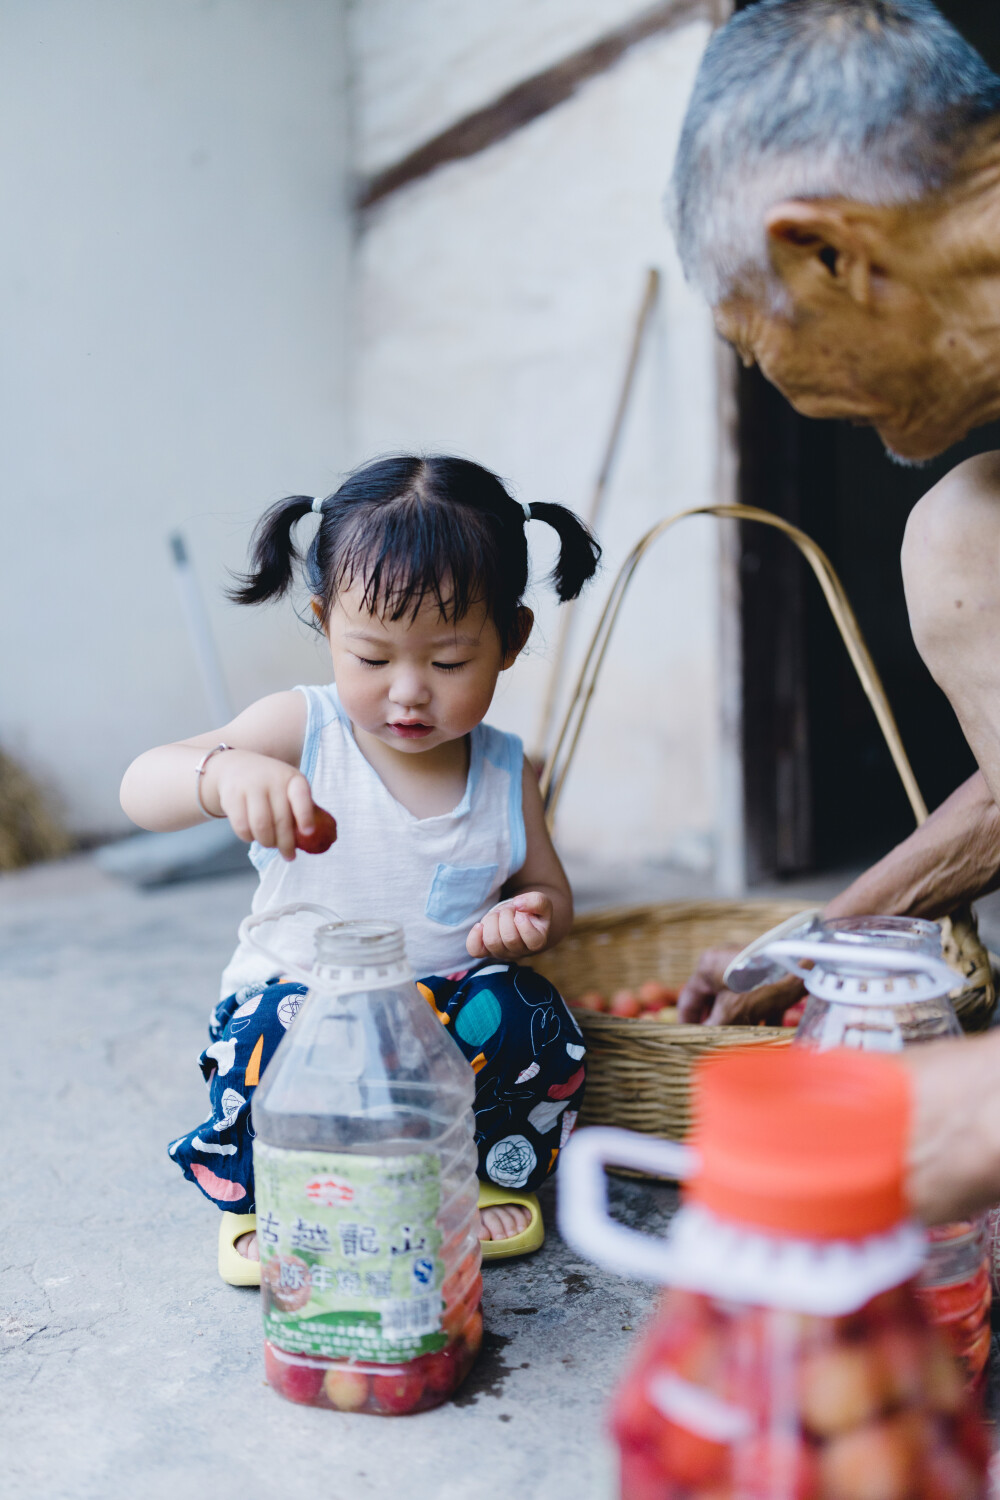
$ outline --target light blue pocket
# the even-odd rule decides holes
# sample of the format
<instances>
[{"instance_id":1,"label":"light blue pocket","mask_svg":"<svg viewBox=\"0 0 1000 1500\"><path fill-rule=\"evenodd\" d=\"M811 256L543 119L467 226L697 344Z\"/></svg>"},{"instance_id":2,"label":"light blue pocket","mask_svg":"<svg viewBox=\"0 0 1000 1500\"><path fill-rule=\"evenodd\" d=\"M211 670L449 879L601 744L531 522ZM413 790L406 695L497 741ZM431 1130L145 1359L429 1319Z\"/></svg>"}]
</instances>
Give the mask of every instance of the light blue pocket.
<instances>
[{"instance_id":1,"label":"light blue pocket","mask_svg":"<svg viewBox=\"0 0 1000 1500\"><path fill-rule=\"evenodd\" d=\"M437 864L425 909L427 918L443 925L456 925L472 918L491 893L499 868L497 864L468 867Z\"/></svg>"}]
</instances>

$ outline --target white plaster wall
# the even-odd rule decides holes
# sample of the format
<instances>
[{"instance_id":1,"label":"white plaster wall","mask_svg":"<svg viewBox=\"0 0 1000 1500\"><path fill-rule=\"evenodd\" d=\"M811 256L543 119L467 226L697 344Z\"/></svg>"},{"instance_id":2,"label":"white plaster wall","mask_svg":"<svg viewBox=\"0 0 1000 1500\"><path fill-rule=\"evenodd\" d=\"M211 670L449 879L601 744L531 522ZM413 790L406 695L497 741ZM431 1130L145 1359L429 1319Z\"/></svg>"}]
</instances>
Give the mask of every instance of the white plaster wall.
<instances>
[{"instance_id":1,"label":"white plaster wall","mask_svg":"<svg viewBox=\"0 0 1000 1500\"><path fill-rule=\"evenodd\" d=\"M717 451L714 346L706 311L684 285L662 216L661 201L687 96L707 35L707 25L694 24L644 45L570 101L476 158L448 167L388 199L368 217L359 243L356 291L358 339L352 457L403 447L463 452L499 470L526 500L553 499L584 509L599 464L646 270L654 264L664 271L663 297L601 529L606 568L581 614L577 654L621 558L643 530L676 509L712 500ZM712 521L696 519L664 541L639 577L625 610L559 819L562 845L613 858L670 855L698 862L709 855L717 765L717 535ZM490 716L531 739L555 633L555 609L541 586L534 591L541 623L528 656L509 674ZM476 57L517 56L505 17L476 33ZM380 76L418 64L386 31ZM540 569L551 561L550 532L533 524L528 533ZM385 138L398 130L399 101L386 100ZM453 108L450 78L438 71L436 88ZM378 93L362 78L359 86L373 112ZM532 67L539 32L525 23ZM423 138L416 103L407 130ZM593 21L598 5L578 7Z\"/></svg>"},{"instance_id":2,"label":"white plaster wall","mask_svg":"<svg viewBox=\"0 0 1000 1500\"><path fill-rule=\"evenodd\" d=\"M287 608L255 614L221 601L227 568L242 565L251 524L267 503L284 493L330 487L343 463L345 301L350 236L346 200L345 49L341 0L40 0L0 10L0 183L5 231L0 237L3 542L0 557L0 741L56 787L77 830L124 828L116 792L123 767L142 747L211 727L169 566L165 535L179 525L189 538L237 706L302 677L325 675L312 641Z\"/></svg>"},{"instance_id":3,"label":"white plaster wall","mask_svg":"<svg viewBox=\"0 0 1000 1500\"><path fill-rule=\"evenodd\" d=\"M494 0L349 0L351 44L356 69L355 114L357 165L365 174L379 170L468 113L539 71L554 64L648 9L648 0L505 0L501 6Z\"/></svg>"}]
</instances>

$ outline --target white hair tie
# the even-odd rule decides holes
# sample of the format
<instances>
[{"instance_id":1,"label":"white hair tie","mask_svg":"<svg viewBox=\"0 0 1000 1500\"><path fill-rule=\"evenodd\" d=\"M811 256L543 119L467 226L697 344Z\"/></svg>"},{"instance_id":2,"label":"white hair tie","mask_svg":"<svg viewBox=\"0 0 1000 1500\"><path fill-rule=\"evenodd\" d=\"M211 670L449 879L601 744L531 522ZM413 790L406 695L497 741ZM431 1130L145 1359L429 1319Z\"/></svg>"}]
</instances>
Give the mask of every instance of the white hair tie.
<instances>
[{"instance_id":1,"label":"white hair tie","mask_svg":"<svg viewBox=\"0 0 1000 1500\"><path fill-rule=\"evenodd\" d=\"M521 506L523 511L525 522L532 520L532 508L530 503L525 502L521 502Z\"/></svg>"},{"instance_id":2,"label":"white hair tie","mask_svg":"<svg viewBox=\"0 0 1000 1500\"><path fill-rule=\"evenodd\" d=\"M322 515L324 503L325 497L316 496L312 499L311 508L312 512Z\"/></svg>"}]
</instances>

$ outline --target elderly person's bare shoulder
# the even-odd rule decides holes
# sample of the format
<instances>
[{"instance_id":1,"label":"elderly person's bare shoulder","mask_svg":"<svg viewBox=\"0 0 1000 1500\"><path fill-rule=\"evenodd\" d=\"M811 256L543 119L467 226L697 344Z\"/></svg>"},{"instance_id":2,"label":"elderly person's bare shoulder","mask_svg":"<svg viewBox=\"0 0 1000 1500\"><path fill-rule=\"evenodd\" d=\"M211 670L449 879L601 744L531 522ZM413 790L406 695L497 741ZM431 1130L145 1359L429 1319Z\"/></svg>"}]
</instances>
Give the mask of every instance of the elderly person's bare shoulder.
<instances>
[{"instance_id":1,"label":"elderly person's bare shoulder","mask_svg":"<svg viewBox=\"0 0 1000 1500\"><path fill-rule=\"evenodd\" d=\"M996 558L989 545L994 534L1000 536L1000 451L992 451L972 458L956 466L918 502L910 514L905 533L902 556L904 579L930 568L935 572L958 563L980 567L987 564L995 571Z\"/></svg>"},{"instance_id":2,"label":"elderly person's bare shoulder","mask_svg":"<svg viewBox=\"0 0 1000 1500\"><path fill-rule=\"evenodd\" d=\"M1000 452L992 452L970 459L956 467L917 504L908 521L902 553L903 580L914 641L932 675L945 689L985 772L984 747L977 747L975 727L985 711L984 698L995 702L996 685L993 667L1000 610Z\"/></svg>"}]
</instances>

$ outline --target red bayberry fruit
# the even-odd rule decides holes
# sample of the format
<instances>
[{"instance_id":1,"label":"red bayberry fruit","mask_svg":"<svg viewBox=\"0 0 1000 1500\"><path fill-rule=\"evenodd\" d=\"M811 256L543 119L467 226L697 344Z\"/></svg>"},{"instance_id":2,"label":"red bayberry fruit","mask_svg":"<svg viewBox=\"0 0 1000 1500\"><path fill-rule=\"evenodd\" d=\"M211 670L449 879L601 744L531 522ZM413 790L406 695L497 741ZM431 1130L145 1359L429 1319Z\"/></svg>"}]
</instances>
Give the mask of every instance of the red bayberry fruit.
<instances>
[{"instance_id":1,"label":"red bayberry fruit","mask_svg":"<svg viewBox=\"0 0 1000 1500\"><path fill-rule=\"evenodd\" d=\"M387 1414L405 1414L414 1410L424 1394L425 1384L423 1372L411 1366L390 1375L373 1375L371 1384L374 1403L378 1410Z\"/></svg>"},{"instance_id":2,"label":"red bayberry fruit","mask_svg":"<svg viewBox=\"0 0 1000 1500\"><path fill-rule=\"evenodd\" d=\"M302 1404L310 1404L316 1401L323 1387L326 1370L321 1366L295 1362L272 1355L270 1361L267 1356L272 1352L266 1348L266 1366L269 1382L289 1400Z\"/></svg>"},{"instance_id":3,"label":"red bayberry fruit","mask_svg":"<svg viewBox=\"0 0 1000 1500\"><path fill-rule=\"evenodd\" d=\"M472 1314L463 1328L463 1340L473 1357L478 1354L482 1344L483 1336L483 1320L481 1311L477 1308Z\"/></svg>"},{"instance_id":4,"label":"red bayberry fruit","mask_svg":"<svg viewBox=\"0 0 1000 1500\"><path fill-rule=\"evenodd\" d=\"M779 1494L791 1500L815 1500L821 1491L817 1457L808 1444L790 1435L771 1434L754 1438L737 1452L734 1462L736 1487L741 1492L754 1495Z\"/></svg>"},{"instance_id":5,"label":"red bayberry fruit","mask_svg":"<svg viewBox=\"0 0 1000 1500\"><path fill-rule=\"evenodd\" d=\"M265 1376L268 1384L279 1393L283 1388L285 1367L284 1362L280 1360L269 1342L265 1342L264 1347Z\"/></svg>"},{"instance_id":6,"label":"red bayberry fruit","mask_svg":"<svg viewBox=\"0 0 1000 1500\"><path fill-rule=\"evenodd\" d=\"M608 1008L608 999L602 992L595 990L590 990L583 993L569 1003L575 1008L598 1012L605 1012Z\"/></svg>"},{"instance_id":7,"label":"red bayberry fruit","mask_svg":"<svg viewBox=\"0 0 1000 1500\"><path fill-rule=\"evenodd\" d=\"M312 854L317 854L327 851L335 841L337 836L337 828L335 820L329 812L317 806L314 811L314 829L309 835L297 828L295 839L297 849Z\"/></svg>"},{"instance_id":8,"label":"red bayberry fruit","mask_svg":"<svg viewBox=\"0 0 1000 1500\"><path fill-rule=\"evenodd\" d=\"M634 1018L640 1016L642 1008L634 992L628 989L616 991L612 998L610 1008L611 1014L617 1017L628 1018Z\"/></svg>"},{"instance_id":9,"label":"red bayberry fruit","mask_svg":"<svg viewBox=\"0 0 1000 1500\"><path fill-rule=\"evenodd\" d=\"M461 1373L460 1362L458 1356L459 1346L453 1343L424 1357L421 1362L427 1390L436 1395L448 1395L457 1386Z\"/></svg>"}]
</instances>

